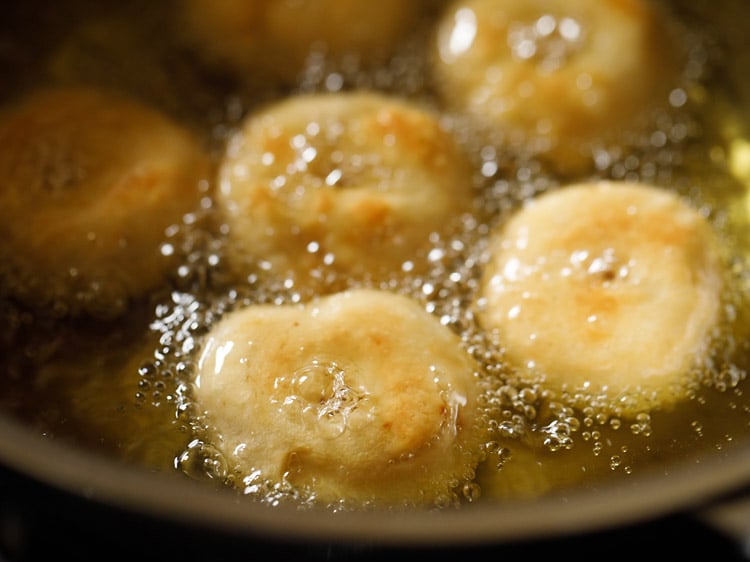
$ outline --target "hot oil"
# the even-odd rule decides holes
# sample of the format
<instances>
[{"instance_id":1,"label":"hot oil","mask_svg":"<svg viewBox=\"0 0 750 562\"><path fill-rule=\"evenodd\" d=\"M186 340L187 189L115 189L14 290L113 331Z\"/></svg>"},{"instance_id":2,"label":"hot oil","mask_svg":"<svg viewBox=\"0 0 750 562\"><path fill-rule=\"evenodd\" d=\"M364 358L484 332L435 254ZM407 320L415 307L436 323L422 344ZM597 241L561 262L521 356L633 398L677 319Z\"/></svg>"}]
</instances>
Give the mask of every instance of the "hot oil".
<instances>
[{"instance_id":1,"label":"hot oil","mask_svg":"<svg viewBox=\"0 0 750 562\"><path fill-rule=\"evenodd\" d=\"M494 144L458 115L445 116L474 161L478 205L453 236L433 239L429 272L416 276L406 267L378 286L410 295L460 336L465 347L482 364L483 420L493 431L475 481L445 502L534 497L639 474L648 469L733 448L750 434L750 404L745 379L750 360L749 255L747 244L748 187L730 173L729 134L744 134L742 127L716 127L716 123L736 123L739 104L750 100L739 95L750 88L739 78L740 71L721 65L723 45L696 24L708 16L699 1L680 11L688 30L687 87L671 93L671 110L658 116L648 136L634 147L611 146L597 154L594 172L583 178L560 177L542 161L518 151L505 151L507 139ZM621 417L604 396L552 394L543 385L521 382L505 359L502 343L478 327L470 309L486 257L486 236L529 199L569 181L591 177L643 181L674 189L705 210L722 238L731 284L725 300L725 320L715 338L713 359L691 380L689 398L668 411L644 412L634 418ZM301 281L279 277L261 268L239 284L226 270L226 228L214 216L214 203L206 197L200 217L190 216L164 241L184 258L166 286L116 319L70 318L61 311L36 310L4 297L0 311L7 329L1 342L6 360L0 406L51 439L63 440L130 462L198 479L231 484L247 496L269 503L310 501L298 489L232 471L205 435L207 418L191 397L197 350L210 327L228 311L254 303L292 304L309 301L317 291ZM81 2L72 3L73 30L58 29L52 17L44 19L50 31L44 44L28 44L17 30L0 44L0 63L19 77L18 85L1 91L6 98L37 85L78 82L123 89L155 104L201 132L218 165L224 144L250 111L268 101L290 94L370 87L420 100L437 108L422 53L430 35L417 33L388 67L362 73L355 64L343 67L315 54L295 85L236 80L200 65L180 43L175 44L169 3L120 9L115 16ZM330 291L366 285L369 281L346 279L323 267L310 275ZM11 14L21 25L29 19L25 13ZM40 1L37 10L46 15L52 7ZM435 18L441 3L435 3L428 17Z\"/></svg>"}]
</instances>

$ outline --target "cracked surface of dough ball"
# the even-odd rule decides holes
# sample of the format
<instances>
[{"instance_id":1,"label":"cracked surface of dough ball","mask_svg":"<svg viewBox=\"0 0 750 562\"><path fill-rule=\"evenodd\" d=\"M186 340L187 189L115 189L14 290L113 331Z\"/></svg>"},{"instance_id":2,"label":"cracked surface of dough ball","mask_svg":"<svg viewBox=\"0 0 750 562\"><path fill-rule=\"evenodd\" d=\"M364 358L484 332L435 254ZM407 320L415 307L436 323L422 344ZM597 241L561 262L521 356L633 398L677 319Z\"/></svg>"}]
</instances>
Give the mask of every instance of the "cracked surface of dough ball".
<instances>
[{"instance_id":1,"label":"cracked surface of dough ball","mask_svg":"<svg viewBox=\"0 0 750 562\"><path fill-rule=\"evenodd\" d=\"M591 150L601 143L622 141L626 132L646 129L654 109L668 106L669 92L680 84L680 55L664 14L648 1L638 0L460 0L449 5L438 26L432 59L436 85L446 105L452 109L465 112L503 132L513 139L521 138L536 153L565 173L573 173L591 166Z\"/></svg>"},{"instance_id":2,"label":"cracked surface of dough ball","mask_svg":"<svg viewBox=\"0 0 750 562\"><path fill-rule=\"evenodd\" d=\"M402 264L409 262L415 272L426 268L431 234L449 235L458 225L462 213L471 211L475 194L471 167L467 155L435 114L409 102L378 93L354 92L337 94L314 94L288 98L249 115L236 135L230 140L219 171L218 202L229 228L231 267L241 274L252 269L254 260L264 260L278 273L303 275L322 267L350 277L381 279L403 269Z\"/></svg>"},{"instance_id":3,"label":"cracked surface of dough ball","mask_svg":"<svg viewBox=\"0 0 750 562\"><path fill-rule=\"evenodd\" d=\"M294 83L305 67L311 54L315 51L340 64L347 58L357 65L367 67L386 62L397 46L410 32L418 21L423 6L421 0L386 0L376 3L362 0L185 0L183 4L187 41L196 46L199 54L211 64L228 69L239 76L261 73Z\"/></svg>"},{"instance_id":4,"label":"cracked surface of dough ball","mask_svg":"<svg viewBox=\"0 0 750 562\"><path fill-rule=\"evenodd\" d=\"M285 481L301 490L310 489L320 501L407 505L451 502L457 487L471 480L487 434L479 406L478 365L462 347L458 336L410 298L390 292L360 289L330 295L303 305L256 305L228 313L209 333L200 355L195 395L216 433L216 444L236 471L275 483Z\"/></svg>"},{"instance_id":5,"label":"cracked surface of dough ball","mask_svg":"<svg viewBox=\"0 0 750 562\"><path fill-rule=\"evenodd\" d=\"M33 303L60 302L72 312L89 311L106 314L145 294L163 282L172 263L161 251L167 228L180 222L184 214L197 209L202 194L198 183L209 176L207 157L196 137L163 114L139 102L112 92L76 87L41 90L9 104L0 111L0 234L3 239L3 271L14 294Z\"/></svg>"},{"instance_id":6,"label":"cracked surface of dough ball","mask_svg":"<svg viewBox=\"0 0 750 562\"><path fill-rule=\"evenodd\" d=\"M483 276L477 305L478 319L484 328L496 330L511 362L531 378L559 391L604 392L628 412L670 405L684 396L683 378L707 356L710 336L720 319L723 270L715 234L706 218L673 193L647 184L605 182L565 186L531 201L496 231L490 240L490 257Z\"/></svg>"}]
</instances>

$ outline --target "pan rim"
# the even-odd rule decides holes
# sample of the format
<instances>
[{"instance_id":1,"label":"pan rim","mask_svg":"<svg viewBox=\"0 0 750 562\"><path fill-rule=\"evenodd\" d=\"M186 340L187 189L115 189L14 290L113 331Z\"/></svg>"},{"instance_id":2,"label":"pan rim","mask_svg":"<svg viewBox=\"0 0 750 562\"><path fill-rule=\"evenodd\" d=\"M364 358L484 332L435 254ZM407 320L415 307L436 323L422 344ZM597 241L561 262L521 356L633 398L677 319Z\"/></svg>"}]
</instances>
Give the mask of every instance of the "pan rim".
<instances>
[{"instance_id":1,"label":"pan rim","mask_svg":"<svg viewBox=\"0 0 750 562\"><path fill-rule=\"evenodd\" d=\"M714 455L655 469L639 476L584 489L577 489L535 499L506 501L482 500L457 509L392 511L386 510L336 512L320 509L297 509L290 506L269 506L250 501L229 491L121 462L44 437L12 419L0 415L0 463L45 486L109 507L180 524L186 524L242 536L331 543L360 543L384 546L453 546L503 543L561 537L606 530L644 522L679 512L696 512L720 501L726 495L750 483L750 444L739 444Z\"/></svg>"}]
</instances>

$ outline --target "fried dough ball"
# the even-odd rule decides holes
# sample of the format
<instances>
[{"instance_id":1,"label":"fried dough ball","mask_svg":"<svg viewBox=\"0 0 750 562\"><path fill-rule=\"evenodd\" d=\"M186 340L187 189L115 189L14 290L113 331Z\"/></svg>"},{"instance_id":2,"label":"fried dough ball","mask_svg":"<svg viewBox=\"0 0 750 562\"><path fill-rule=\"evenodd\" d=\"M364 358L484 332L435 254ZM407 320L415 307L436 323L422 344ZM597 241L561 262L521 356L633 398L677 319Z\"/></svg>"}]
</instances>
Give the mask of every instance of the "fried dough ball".
<instances>
[{"instance_id":1,"label":"fried dough ball","mask_svg":"<svg viewBox=\"0 0 750 562\"><path fill-rule=\"evenodd\" d=\"M248 116L240 131L230 140L221 167L217 199L230 228L232 265L241 274L252 268L251 258L267 261L279 274L303 274L324 266L347 276L381 278L400 270L407 261L414 270L425 267L431 232L447 235L458 222L462 212L470 211L474 198L472 170L466 155L436 115L410 102L371 91L330 94L314 94L287 98Z\"/></svg>"},{"instance_id":2,"label":"fried dough ball","mask_svg":"<svg viewBox=\"0 0 750 562\"><path fill-rule=\"evenodd\" d=\"M558 391L603 393L623 411L623 415L670 405L684 397L686 376L707 357L711 332L719 323L723 280L723 270L717 239L706 219L672 192L645 184L605 182L569 185L531 201L490 237L489 257L476 306L480 325L497 332L511 362L531 380L538 378L547 387Z\"/></svg>"},{"instance_id":3,"label":"fried dough ball","mask_svg":"<svg viewBox=\"0 0 750 562\"><path fill-rule=\"evenodd\" d=\"M454 490L472 478L486 437L479 404L478 365L462 347L458 336L409 297L385 291L357 289L323 297L303 305L256 305L228 313L209 333L200 356L195 388L196 399L216 429L216 444L234 470L253 477L255 485L262 479L289 483L299 490L312 492L319 501L328 503L412 505L452 502Z\"/></svg>"},{"instance_id":4,"label":"fried dough ball","mask_svg":"<svg viewBox=\"0 0 750 562\"><path fill-rule=\"evenodd\" d=\"M184 20L188 36L187 41L195 46L202 57L215 66L227 69L239 77L260 73L294 83L305 67L311 54L317 51L338 63L344 62L347 57L357 65L371 67L386 62L403 38L411 32L423 8L421 0L387 0L377 3L359 0L184 0Z\"/></svg>"},{"instance_id":5,"label":"fried dough ball","mask_svg":"<svg viewBox=\"0 0 750 562\"><path fill-rule=\"evenodd\" d=\"M579 173L592 165L591 150L601 143L619 143L624 141L627 133L646 129L655 108L668 106L669 92L680 84L681 65L674 33L670 34L665 16L646 0L459 0L452 3L440 21L434 45L433 67L436 85L447 107L469 114L527 145L532 153L541 156L563 173Z\"/></svg>"},{"instance_id":6,"label":"fried dough ball","mask_svg":"<svg viewBox=\"0 0 750 562\"><path fill-rule=\"evenodd\" d=\"M0 235L2 239L2 272L11 292L22 300L41 305L54 302L70 313L90 312L109 316L163 283L173 262L161 251L167 228L180 222L184 214L197 209L202 194L198 183L209 176L208 159L197 139L168 117L132 99L114 93L81 88L62 88L36 91L0 110Z\"/></svg>"}]
</instances>

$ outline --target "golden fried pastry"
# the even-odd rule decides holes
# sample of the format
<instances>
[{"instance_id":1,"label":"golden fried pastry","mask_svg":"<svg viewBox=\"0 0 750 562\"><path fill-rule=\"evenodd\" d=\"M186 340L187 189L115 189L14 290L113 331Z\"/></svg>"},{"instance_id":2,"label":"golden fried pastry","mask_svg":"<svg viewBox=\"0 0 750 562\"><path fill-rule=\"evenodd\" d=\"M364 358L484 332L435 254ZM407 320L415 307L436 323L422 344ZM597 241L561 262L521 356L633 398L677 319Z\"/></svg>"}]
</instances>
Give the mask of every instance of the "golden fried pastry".
<instances>
[{"instance_id":1,"label":"golden fried pastry","mask_svg":"<svg viewBox=\"0 0 750 562\"><path fill-rule=\"evenodd\" d=\"M624 141L624 133L644 129L654 108L668 106L669 91L678 86L681 70L675 37L671 35L665 17L647 0L459 0L452 3L440 21L434 46L433 67L436 85L447 107L469 114L505 133L511 139L521 138L531 151L541 155L564 173L576 172L591 164L591 149L600 142L617 143Z\"/></svg>"},{"instance_id":2,"label":"golden fried pastry","mask_svg":"<svg viewBox=\"0 0 750 562\"><path fill-rule=\"evenodd\" d=\"M264 260L280 274L307 272L325 266L348 276L381 278L410 264L415 270L425 265L430 233L448 234L464 211L470 211L474 196L472 170L467 157L436 115L409 102L374 92L303 95L285 99L248 116L240 131L230 140L221 167L217 198L230 230L232 268L241 273L249 270L253 260Z\"/></svg>"},{"instance_id":3,"label":"golden fried pastry","mask_svg":"<svg viewBox=\"0 0 750 562\"><path fill-rule=\"evenodd\" d=\"M0 111L0 234L3 240L2 271L15 296L40 304L55 301L75 312L86 310L107 314L162 284L173 262L161 251L167 228L180 222L184 214L197 209L201 193L198 182L208 177L208 157L195 137L162 114L134 100L113 93L87 89L69 88L37 91Z\"/></svg>"},{"instance_id":4,"label":"golden fried pastry","mask_svg":"<svg viewBox=\"0 0 750 562\"><path fill-rule=\"evenodd\" d=\"M216 444L235 471L274 483L288 482L303 493L311 493L322 502L378 503L404 505L452 502L454 489L472 478L486 436L478 401L477 363L465 352L457 336L413 300L393 292L359 289L323 297L303 305L256 305L229 313L209 332L200 356L195 387L196 399L216 431Z\"/></svg>"},{"instance_id":5,"label":"golden fried pastry","mask_svg":"<svg viewBox=\"0 0 750 562\"><path fill-rule=\"evenodd\" d=\"M361 66L371 66L384 63L395 50L401 40L413 29L422 8L422 0L387 0L377 3L361 0L185 0L183 7L187 41L195 46L201 56L213 65L230 70L239 77L257 74L272 76L293 83L305 67L311 54L316 51L339 64L347 58Z\"/></svg>"},{"instance_id":6,"label":"golden fried pastry","mask_svg":"<svg viewBox=\"0 0 750 562\"><path fill-rule=\"evenodd\" d=\"M496 330L512 364L532 379L537 377L548 387L559 391L603 393L627 413L667 405L679 401L687 373L707 356L710 333L719 321L723 275L717 240L707 220L673 193L652 185L606 182L565 186L531 201L490 238L490 258L483 276L477 306L479 323L487 329Z\"/></svg>"}]
</instances>

